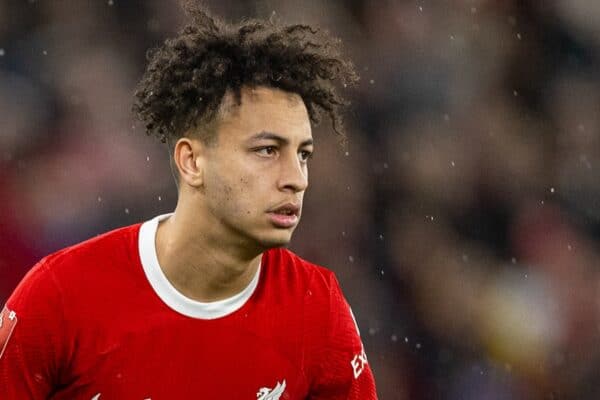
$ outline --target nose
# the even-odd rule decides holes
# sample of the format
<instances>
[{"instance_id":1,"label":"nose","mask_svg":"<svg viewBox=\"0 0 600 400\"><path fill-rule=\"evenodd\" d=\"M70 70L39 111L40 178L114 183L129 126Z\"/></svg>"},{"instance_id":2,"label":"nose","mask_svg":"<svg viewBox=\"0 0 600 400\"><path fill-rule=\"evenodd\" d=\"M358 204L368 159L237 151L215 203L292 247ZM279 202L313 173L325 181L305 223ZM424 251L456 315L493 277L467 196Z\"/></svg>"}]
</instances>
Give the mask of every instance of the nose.
<instances>
[{"instance_id":1,"label":"nose","mask_svg":"<svg viewBox=\"0 0 600 400\"><path fill-rule=\"evenodd\" d=\"M280 173L278 185L279 189L285 191L291 191L295 193L305 191L308 185L308 172L307 165L301 162L297 154L295 154L280 158L281 159Z\"/></svg>"}]
</instances>

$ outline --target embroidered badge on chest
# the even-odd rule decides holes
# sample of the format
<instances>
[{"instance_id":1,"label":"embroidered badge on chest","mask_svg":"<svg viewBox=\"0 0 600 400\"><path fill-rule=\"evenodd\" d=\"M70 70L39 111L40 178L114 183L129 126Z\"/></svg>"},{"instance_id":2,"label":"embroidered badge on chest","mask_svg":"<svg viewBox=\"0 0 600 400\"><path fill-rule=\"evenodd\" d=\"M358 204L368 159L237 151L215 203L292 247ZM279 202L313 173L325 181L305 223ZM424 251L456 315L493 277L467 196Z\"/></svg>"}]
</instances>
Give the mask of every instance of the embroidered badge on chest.
<instances>
[{"instance_id":1,"label":"embroidered badge on chest","mask_svg":"<svg viewBox=\"0 0 600 400\"><path fill-rule=\"evenodd\" d=\"M4 307L0 315L0 358L1 358L5 350L9 340L15 327L18 320L15 312Z\"/></svg>"},{"instance_id":2,"label":"embroidered badge on chest","mask_svg":"<svg viewBox=\"0 0 600 400\"><path fill-rule=\"evenodd\" d=\"M284 379L282 383L278 382L276 386L272 389L264 387L259 390L257 394L257 400L279 400L281 396L284 392L286 387L286 382Z\"/></svg>"}]
</instances>

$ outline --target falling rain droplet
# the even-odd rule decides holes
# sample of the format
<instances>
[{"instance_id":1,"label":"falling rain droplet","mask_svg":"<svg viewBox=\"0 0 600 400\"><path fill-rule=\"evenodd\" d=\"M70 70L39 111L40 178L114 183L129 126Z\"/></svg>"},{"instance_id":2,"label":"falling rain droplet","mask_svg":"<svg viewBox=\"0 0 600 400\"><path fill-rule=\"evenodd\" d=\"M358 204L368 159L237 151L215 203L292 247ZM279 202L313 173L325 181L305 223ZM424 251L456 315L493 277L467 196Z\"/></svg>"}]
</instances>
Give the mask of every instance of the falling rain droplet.
<instances>
[{"instance_id":1,"label":"falling rain droplet","mask_svg":"<svg viewBox=\"0 0 600 400\"><path fill-rule=\"evenodd\" d=\"M148 155L146 158L147 163L148 162L150 161L150 157Z\"/></svg>"},{"instance_id":2,"label":"falling rain droplet","mask_svg":"<svg viewBox=\"0 0 600 400\"><path fill-rule=\"evenodd\" d=\"M421 6L418 7L418 8L421 13L423 11L423 7Z\"/></svg>"},{"instance_id":3,"label":"falling rain droplet","mask_svg":"<svg viewBox=\"0 0 600 400\"><path fill-rule=\"evenodd\" d=\"M454 167L455 167L455 162L453 161L451 161L451 166Z\"/></svg>"}]
</instances>

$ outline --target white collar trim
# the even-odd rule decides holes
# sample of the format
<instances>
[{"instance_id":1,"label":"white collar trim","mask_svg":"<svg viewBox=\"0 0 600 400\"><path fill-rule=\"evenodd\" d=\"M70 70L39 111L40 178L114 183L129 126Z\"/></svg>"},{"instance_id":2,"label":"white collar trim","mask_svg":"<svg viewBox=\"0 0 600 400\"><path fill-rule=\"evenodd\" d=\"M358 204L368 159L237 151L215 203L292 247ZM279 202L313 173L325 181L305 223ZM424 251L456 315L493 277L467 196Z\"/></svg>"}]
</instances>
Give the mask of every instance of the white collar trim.
<instances>
[{"instance_id":1,"label":"white collar trim","mask_svg":"<svg viewBox=\"0 0 600 400\"><path fill-rule=\"evenodd\" d=\"M186 316L199 319L216 319L229 315L243 306L253 294L258 284L261 266L259 266L254 277L248 286L241 292L227 299L211 302L200 302L186 297L173 286L164 274L159 264L156 251L155 240L158 223L173 214L163 214L143 223L140 228L138 240L139 255L144 272L150 284L160 299L168 306L175 311Z\"/></svg>"}]
</instances>

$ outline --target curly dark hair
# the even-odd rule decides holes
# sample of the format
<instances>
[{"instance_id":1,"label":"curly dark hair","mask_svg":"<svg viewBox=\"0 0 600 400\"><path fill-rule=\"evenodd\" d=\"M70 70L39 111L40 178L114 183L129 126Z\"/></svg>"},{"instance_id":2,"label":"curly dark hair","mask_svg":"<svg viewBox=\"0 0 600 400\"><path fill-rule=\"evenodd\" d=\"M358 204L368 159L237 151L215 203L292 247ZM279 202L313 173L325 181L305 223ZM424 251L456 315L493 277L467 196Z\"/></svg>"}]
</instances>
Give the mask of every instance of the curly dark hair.
<instances>
[{"instance_id":1,"label":"curly dark hair","mask_svg":"<svg viewBox=\"0 0 600 400\"><path fill-rule=\"evenodd\" d=\"M210 121L218 109L226 92L232 90L238 105L241 101L240 89L244 86L269 86L298 94L304 101L312 123L319 124L322 111L327 113L332 122L334 131L344 137L340 108L349 103L337 93L335 84L340 83L345 87L356 83L358 78L352 62L340 58L339 40L320 30L304 24L284 26L272 18L268 20L244 20L237 24L228 24L208 15L197 2L187 1L183 6L191 21L180 30L176 37L167 39L162 46L149 50L147 56L149 63L135 93L133 111L144 124L148 135L157 135L163 143L179 138L201 121Z\"/></svg>"}]
</instances>

